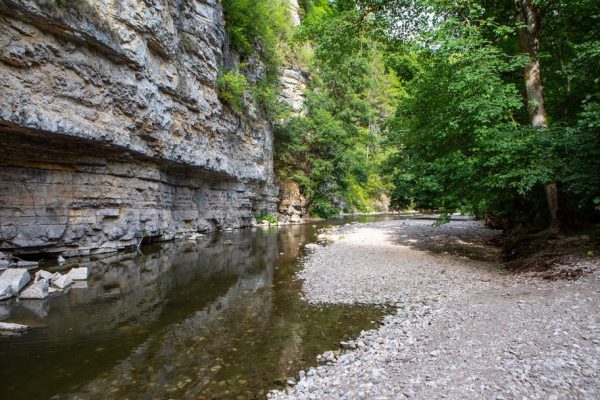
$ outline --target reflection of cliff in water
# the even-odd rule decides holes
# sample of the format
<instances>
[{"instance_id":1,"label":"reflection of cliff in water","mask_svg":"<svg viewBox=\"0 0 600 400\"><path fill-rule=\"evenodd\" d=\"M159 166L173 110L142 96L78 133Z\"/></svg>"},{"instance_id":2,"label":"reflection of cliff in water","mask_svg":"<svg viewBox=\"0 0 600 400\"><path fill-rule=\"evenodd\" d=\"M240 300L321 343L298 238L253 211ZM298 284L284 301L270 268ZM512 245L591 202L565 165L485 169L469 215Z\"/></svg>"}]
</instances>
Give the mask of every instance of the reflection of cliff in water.
<instances>
[{"instance_id":1,"label":"reflection of cliff in water","mask_svg":"<svg viewBox=\"0 0 600 400\"><path fill-rule=\"evenodd\" d=\"M74 288L67 294L40 303L22 302L5 304L0 315L10 314L9 321L26 323L36 327L20 337L0 338L0 353L3 357L3 366L0 370L0 397L13 400L54 399L151 399L155 398L200 399L262 398L279 381L314 363L315 356L338 345L340 340L357 334L383 313L367 307L311 306L300 298L301 283L294 278L303 244L315 240L317 225L300 225L224 233L204 238L201 242L166 243L142 247L143 256L136 252L76 261L91 270L87 288Z\"/></svg>"},{"instance_id":2,"label":"reflection of cliff in water","mask_svg":"<svg viewBox=\"0 0 600 400\"><path fill-rule=\"evenodd\" d=\"M249 331L258 331L268 326L272 296L269 286L272 276L270 271L265 269L253 273L243 274L226 292L209 303L205 308L193 313L182 321L168 325L152 332L147 339L134 349L129 356L122 360L114 367L65 398L80 399L119 399L130 396L134 398L194 398L204 390L205 386L220 381L218 375L226 367L223 357L224 353L240 350L235 348L236 339Z\"/></svg>"},{"instance_id":3,"label":"reflection of cliff in water","mask_svg":"<svg viewBox=\"0 0 600 400\"><path fill-rule=\"evenodd\" d=\"M0 373L3 382L12 382L11 377L24 371L41 376L61 392L73 390L73 383L96 378L77 391L82 398L112 398L106 385L115 390L113 398L120 398L129 384L136 386L135 393L139 393L140 379L147 383L148 393L170 393L160 382L167 374L169 382L179 382L173 376L196 370L201 371L218 363L218 343L211 343L211 353L203 352L195 340L220 339L227 345L226 336L239 334L229 326L252 324L269 318L271 304L269 291L273 277L273 266L278 253L276 235L243 231L213 236L200 242L169 243L143 248L144 256L137 253L118 254L83 260L78 264L91 269L87 288L72 288L68 294L43 301L20 302L9 309L11 320L18 320L39 327L23 338L0 339L2 354L10 353L14 362ZM35 398L35 388L30 395L15 386L15 398ZM33 366L25 365L33 353L39 359ZM73 377L73 382L60 383L66 377ZM224 246L224 240L231 240L234 245ZM224 322L233 315L236 323ZM153 385L160 386L161 391L157 392ZM103 373L97 374L103 365Z\"/></svg>"}]
</instances>

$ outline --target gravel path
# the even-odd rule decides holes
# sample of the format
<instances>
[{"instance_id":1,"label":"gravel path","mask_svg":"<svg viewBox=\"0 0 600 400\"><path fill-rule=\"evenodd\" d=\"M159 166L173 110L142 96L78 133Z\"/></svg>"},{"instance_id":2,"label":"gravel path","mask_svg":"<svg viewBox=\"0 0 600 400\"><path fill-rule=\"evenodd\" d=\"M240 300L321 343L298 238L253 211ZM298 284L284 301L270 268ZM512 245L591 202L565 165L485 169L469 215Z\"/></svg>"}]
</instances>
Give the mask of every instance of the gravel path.
<instances>
[{"instance_id":1,"label":"gravel path","mask_svg":"<svg viewBox=\"0 0 600 400\"><path fill-rule=\"evenodd\" d=\"M408 398L431 399L600 399L600 269L595 261L581 260L592 273L576 281L543 281L529 276L507 274L497 262L499 251L485 243L496 234L473 221L457 221L435 229L429 220L404 220L368 224L353 224L331 230L320 236L329 243L324 246L311 245L300 276L304 281L303 289L306 300L315 303L383 303L396 305L396 313L386 317L380 329L363 332L358 339L342 344L346 350L328 352L317 358L320 366L301 373L297 382L284 391L269 393L270 399L399 399Z\"/></svg>"}]
</instances>

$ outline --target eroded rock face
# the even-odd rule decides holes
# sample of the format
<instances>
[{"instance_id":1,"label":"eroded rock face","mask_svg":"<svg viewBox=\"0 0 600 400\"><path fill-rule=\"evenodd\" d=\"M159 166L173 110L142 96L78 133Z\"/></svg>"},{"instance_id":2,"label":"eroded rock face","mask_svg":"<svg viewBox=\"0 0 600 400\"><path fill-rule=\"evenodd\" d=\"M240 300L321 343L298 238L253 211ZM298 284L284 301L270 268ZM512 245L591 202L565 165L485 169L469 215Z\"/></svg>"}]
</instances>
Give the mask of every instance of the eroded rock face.
<instances>
[{"instance_id":1,"label":"eroded rock face","mask_svg":"<svg viewBox=\"0 0 600 400\"><path fill-rule=\"evenodd\" d=\"M301 193L298 183L290 180L282 181L280 186L281 190L280 194L279 213L283 216L289 217L294 222L300 218L304 217L307 213L307 209L308 203L305 197Z\"/></svg>"},{"instance_id":2,"label":"eroded rock face","mask_svg":"<svg viewBox=\"0 0 600 400\"><path fill-rule=\"evenodd\" d=\"M136 245L142 238L169 239L181 234L250 225L257 211L274 212L277 206L277 190L273 177L272 134L270 124L259 115L253 118L241 117L218 100L216 86L218 69L235 63L236 55L229 49L220 2L213 0L180 1L170 0L132 0L82 1L65 9L45 4L43 0L0 0L0 179L0 248L24 251L65 251L69 256L108 251Z\"/></svg>"},{"instance_id":3,"label":"eroded rock face","mask_svg":"<svg viewBox=\"0 0 600 400\"><path fill-rule=\"evenodd\" d=\"M299 67L289 63L281 72L280 84L281 86L280 98L289 105L294 115L302 114L305 110L304 109L305 92L308 81L307 74Z\"/></svg>"}]
</instances>

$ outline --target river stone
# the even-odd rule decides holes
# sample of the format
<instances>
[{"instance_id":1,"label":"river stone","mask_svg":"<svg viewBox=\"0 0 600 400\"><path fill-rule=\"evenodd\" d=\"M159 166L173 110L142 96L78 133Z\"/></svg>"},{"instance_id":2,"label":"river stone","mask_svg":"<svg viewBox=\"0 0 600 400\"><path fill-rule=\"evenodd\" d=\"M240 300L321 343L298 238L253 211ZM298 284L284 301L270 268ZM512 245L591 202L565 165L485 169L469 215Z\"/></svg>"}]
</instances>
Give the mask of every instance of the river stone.
<instances>
[{"instance_id":1,"label":"river stone","mask_svg":"<svg viewBox=\"0 0 600 400\"><path fill-rule=\"evenodd\" d=\"M0 300L4 300L9 298L13 296L13 291L9 281L0 281Z\"/></svg>"},{"instance_id":2,"label":"river stone","mask_svg":"<svg viewBox=\"0 0 600 400\"><path fill-rule=\"evenodd\" d=\"M43 279L52 280L54 274L44 270L41 270L36 272L34 279L36 281L40 279Z\"/></svg>"},{"instance_id":3,"label":"river stone","mask_svg":"<svg viewBox=\"0 0 600 400\"><path fill-rule=\"evenodd\" d=\"M69 271L66 275L70 277L73 281L82 280L87 280L88 276L88 268L84 267L79 267L81 268L74 268Z\"/></svg>"},{"instance_id":4,"label":"river stone","mask_svg":"<svg viewBox=\"0 0 600 400\"><path fill-rule=\"evenodd\" d=\"M59 264L63 264L67 261L61 256L59 256L57 260L57 261Z\"/></svg>"},{"instance_id":5,"label":"river stone","mask_svg":"<svg viewBox=\"0 0 600 400\"><path fill-rule=\"evenodd\" d=\"M49 280L44 278L35 281L24 290L19 296L20 299L43 299L49 296Z\"/></svg>"},{"instance_id":6,"label":"river stone","mask_svg":"<svg viewBox=\"0 0 600 400\"><path fill-rule=\"evenodd\" d=\"M27 269L21 268L11 268L4 271L0 277L0 293L3 293L2 286L3 284L7 284L11 287L13 295L17 294L31 279L31 278ZM5 295L7 293L4 291Z\"/></svg>"},{"instance_id":7,"label":"river stone","mask_svg":"<svg viewBox=\"0 0 600 400\"><path fill-rule=\"evenodd\" d=\"M57 288L62 290L71 285L73 281L71 277L67 274L63 275L57 272L53 275L52 280L52 285Z\"/></svg>"}]
</instances>

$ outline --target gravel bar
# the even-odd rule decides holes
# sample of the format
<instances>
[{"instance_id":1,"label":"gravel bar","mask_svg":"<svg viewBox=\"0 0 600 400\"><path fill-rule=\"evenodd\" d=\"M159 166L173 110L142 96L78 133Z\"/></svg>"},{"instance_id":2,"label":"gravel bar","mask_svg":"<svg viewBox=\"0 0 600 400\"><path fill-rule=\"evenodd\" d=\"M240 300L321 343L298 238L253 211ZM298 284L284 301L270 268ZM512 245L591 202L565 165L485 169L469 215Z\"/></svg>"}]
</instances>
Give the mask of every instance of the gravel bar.
<instances>
[{"instance_id":1,"label":"gravel bar","mask_svg":"<svg viewBox=\"0 0 600 400\"><path fill-rule=\"evenodd\" d=\"M581 259L590 273L576 281L546 281L532 276L511 274L503 270L499 261L499 250L488 243L498 232L486 229L480 222L460 220L436 228L428 220L398 220L366 224L353 224L329 229L319 236L321 244L309 244L299 277L303 282L303 296L312 303L371 304L395 305L395 314L386 316L378 329L363 331L358 338L341 344L342 350L331 350L317 357L314 367L300 373L285 390L268 393L270 399L529 399L600 399L600 271L597 260Z\"/></svg>"}]
</instances>

